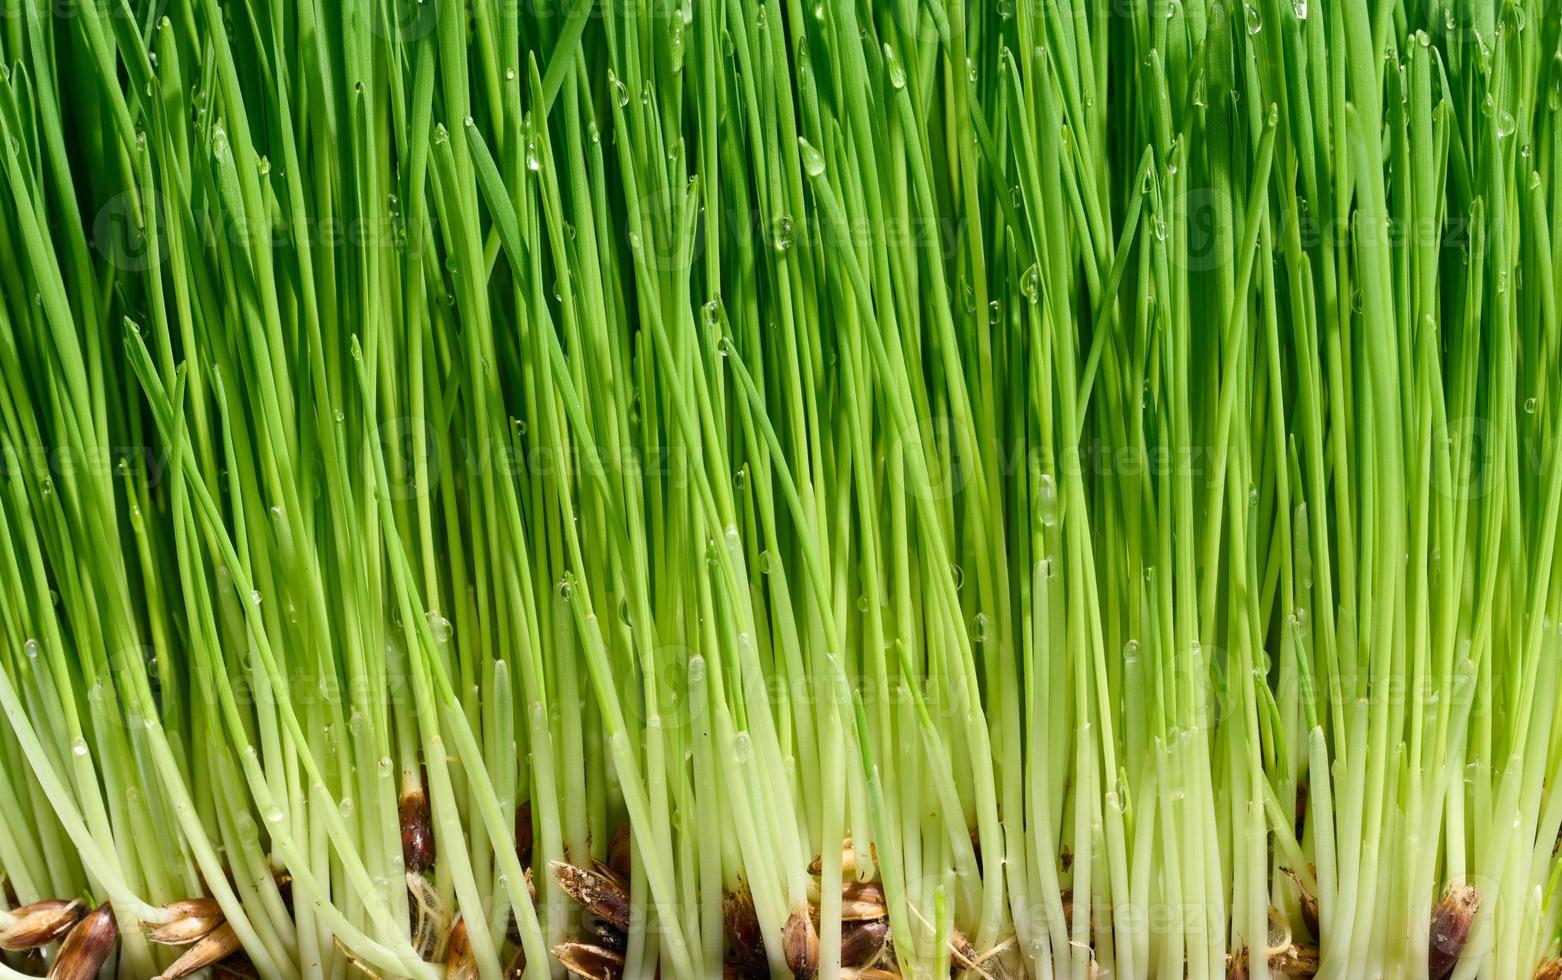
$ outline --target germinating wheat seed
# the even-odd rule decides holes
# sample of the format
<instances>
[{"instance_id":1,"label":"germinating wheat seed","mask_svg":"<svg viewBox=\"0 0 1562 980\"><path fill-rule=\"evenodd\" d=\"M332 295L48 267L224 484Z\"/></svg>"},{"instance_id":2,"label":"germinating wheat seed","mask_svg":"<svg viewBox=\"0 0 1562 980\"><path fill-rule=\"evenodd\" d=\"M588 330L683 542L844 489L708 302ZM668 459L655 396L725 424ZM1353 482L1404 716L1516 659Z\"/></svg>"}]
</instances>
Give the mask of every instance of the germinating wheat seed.
<instances>
[{"instance_id":1,"label":"germinating wheat seed","mask_svg":"<svg viewBox=\"0 0 1562 980\"><path fill-rule=\"evenodd\" d=\"M1562 980L1562 311L1562 0L0 0L0 951L0 976L676 980L787 978Z\"/></svg>"}]
</instances>

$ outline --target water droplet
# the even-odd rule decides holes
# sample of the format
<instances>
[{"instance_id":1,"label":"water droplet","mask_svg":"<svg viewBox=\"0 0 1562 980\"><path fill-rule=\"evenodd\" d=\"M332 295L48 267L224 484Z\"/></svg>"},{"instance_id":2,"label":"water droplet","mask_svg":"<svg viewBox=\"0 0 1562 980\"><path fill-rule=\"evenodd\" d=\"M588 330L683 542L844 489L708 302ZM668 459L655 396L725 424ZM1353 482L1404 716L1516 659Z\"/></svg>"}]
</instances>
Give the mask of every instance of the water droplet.
<instances>
[{"instance_id":1,"label":"water droplet","mask_svg":"<svg viewBox=\"0 0 1562 980\"><path fill-rule=\"evenodd\" d=\"M889 80L893 88L898 91L904 89L906 82L906 77L904 68L893 48L886 43L883 47L885 62Z\"/></svg>"},{"instance_id":2,"label":"water droplet","mask_svg":"<svg viewBox=\"0 0 1562 980\"><path fill-rule=\"evenodd\" d=\"M1192 99L1193 103L1196 107L1203 108L1207 106L1206 82L1205 72L1201 69L1198 73L1195 79L1192 94Z\"/></svg>"},{"instance_id":3,"label":"water droplet","mask_svg":"<svg viewBox=\"0 0 1562 980\"><path fill-rule=\"evenodd\" d=\"M994 326L998 325L1001 319L1001 308L1000 303L996 300L989 302L989 309L988 322L990 326Z\"/></svg>"},{"instance_id":4,"label":"water droplet","mask_svg":"<svg viewBox=\"0 0 1562 980\"><path fill-rule=\"evenodd\" d=\"M969 57L966 59L967 77L969 82L975 84L978 80L978 72L975 64Z\"/></svg>"},{"instance_id":5,"label":"water droplet","mask_svg":"<svg viewBox=\"0 0 1562 980\"><path fill-rule=\"evenodd\" d=\"M1538 399L1534 396L1529 396L1524 403L1524 410L1527 414L1534 415L1538 407Z\"/></svg>"},{"instance_id":6,"label":"water droplet","mask_svg":"<svg viewBox=\"0 0 1562 980\"><path fill-rule=\"evenodd\" d=\"M249 594L249 600L251 605L258 606L262 603L262 594L257 590L252 589Z\"/></svg>"},{"instance_id":7,"label":"water droplet","mask_svg":"<svg viewBox=\"0 0 1562 980\"><path fill-rule=\"evenodd\" d=\"M734 735L733 753L735 761L741 764L748 762L752 753L751 739L747 732L740 731Z\"/></svg>"},{"instance_id":8,"label":"water droplet","mask_svg":"<svg viewBox=\"0 0 1562 980\"><path fill-rule=\"evenodd\" d=\"M559 599L567 602L571 597L573 588L570 580L567 576L559 580L556 585L556 592Z\"/></svg>"},{"instance_id":9,"label":"water droplet","mask_svg":"<svg viewBox=\"0 0 1562 980\"><path fill-rule=\"evenodd\" d=\"M741 468L734 473L733 482L733 486L736 491L741 492L746 489L748 481L747 472L746 468Z\"/></svg>"},{"instance_id":10,"label":"water droplet","mask_svg":"<svg viewBox=\"0 0 1562 980\"><path fill-rule=\"evenodd\" d=\"M281 807L273 805L265 810L263 814L266 821L270 823L279 823L284 819L285 814Z\"/></svg>"},{"instance_id":11,"label":"water droplet","mask_svg":"<svg viewBox=\"0 0 1562 980\"><path fill-rule=\"evenodd\" d=\"M1044 526L1049 527L1053 526L1057 523L1058 511L1057 489L1055 480L1051 474L1043 473L1038 480L1037 503L1040 518Z\"/></svg>"},{"instance_id":12,"label":"water droplet","mask_svg":"<svg viewBox=\"0 0 1562 980\"><path fill-rule=\"evenodd\" d=\"M39 654L39 645L37 640L33 638L28 638L24 644L24 651L27 657L31 659L36 659Z\"/></svg>"},{"instance_id":13,"label":"water droplet","mask_svg":"<svg viewBox=\"0 0 1562 980\"><path fill-rule=\"evenodd\" d=\"M1033 304L1039 302L1039 267L1033 263L1021 278L1021 288L1028 301Z\"/></svg>"},{"instance_id":14,"label":"water droplet","mask_svg":"<svg viewBox=\"0 0 1562 980\"><path fill-rule=\"evenodd\" d=\"M962 589L965 578L963 568L959 563L952 563L950 567L951 576L955 590L958 591Z\"/></svg>"},{"instance_id":15,"label":"water droplet","mask_svg":"<svg viewBox=\"0 0 1562 980\"><path fill-rule=\"evenodd\" d=\"M1245 3L1243 8L1246 30L1249 35L1257 35L1262 29L1262 17L1256 6L1251 3Z\"/></svg>"},{"instance_id":16,"label":"water droplet","mask_svg":"<svg viewBox=\"0 0 1562 980\"><path fill-rule=\"evenodd\" d=\"M825 162L820 152L802 136L798 140L801 158L805 171L809 176L817 177L823 174L825 170Z\"/></svg>"},{"instance_id":17,"label":"water droplet","mask_svg":"<svg viewBox=\"0 0 1562 980\"><path fill-rule=\"evenodd\" d=\"M437 643L446 643L451 639L453 628L450 620L435 610L431 610L428 614L431 630Z\"/></svg>"},{"instance_id":18,"label":"water droplet","mask_svg":"<svg viewBox=\"0 0 1562 980\"><path fill-rule=\"evenodd\" d=\"M1157 241L1162 242L1166 242L1168 235L1168 226L1163 216L1156 214L1152 220L1152 231Z\"/></svg>"},{"instance_id":19,"label":"water droplet","mask_svg":"<svg viewBox=\"0 0 1562 980\"><path fill-rule=\"evenodd\" d=\"M76 756L81 757L87 756L89 751L88 746L84 738L78 737L70 742L72 751Z\"/></svg>"},{"instance_id":20,"label":"water droplet","mask_svg":"<svg viewBox=\"0 0 1562 980\"><path fill-rule=\"evenodd\" d=\"M619 107L627 107L629 100L629 94L627 88L624 83L617 78L612 72L609 72L609 80L613 95L613 99Z\"/></svg>"},{"instance_id":21,"label":"water droplet","mask_svg":"<svg viewBox=\"0 0 1562 980\"><path fill-rule=\"evenodd\" d=\"M257 160L257 168L261 176L266 176L270 174L272 168L268 157L263 155Z\"/></svg>"},{"instance_id":22,"label":"water droplet","mask_svg":"<svg viewBox=\"0 0 1562 980\"><path fill-rule=\"evenodd\" d=\"M528 139L526 145L526 165L528 169L534 172L539 172L542 167L541 161L538 155L538 149L535 139Z\"/></svg>"},{"instance_id":23,"label":"water droplet","mask_svg":"<svg viewBox=\"0 0 1562 980\"><path fill-rule=\"evenodd\" d=\"M971 637L974 643L984 644L990 641L993 628L990 617L984 612L978 612L972 620Z\"/></svg>"},{"instance_id":24,"label":"water droplet","mask_svg":"<svg viewBox=\"0 0 1562 980\"><path fill-rule=\"evenodd\" d=\"M789 216L783 215L775 220L773 235L774 246L777 251L784 252L790 249L794 243L794 229L792 220Z\"/></svg>"},{"instance_id":25,"label":"water droplet","mask_svg":"<svg viewBox=\"0 0 1562 980\"><path fill-rule=\"evenodd\" d=\"M344 410L338 409L334 413L334 421L339 424L343 422L345 418Z\"/></svg>"}]
</instances>

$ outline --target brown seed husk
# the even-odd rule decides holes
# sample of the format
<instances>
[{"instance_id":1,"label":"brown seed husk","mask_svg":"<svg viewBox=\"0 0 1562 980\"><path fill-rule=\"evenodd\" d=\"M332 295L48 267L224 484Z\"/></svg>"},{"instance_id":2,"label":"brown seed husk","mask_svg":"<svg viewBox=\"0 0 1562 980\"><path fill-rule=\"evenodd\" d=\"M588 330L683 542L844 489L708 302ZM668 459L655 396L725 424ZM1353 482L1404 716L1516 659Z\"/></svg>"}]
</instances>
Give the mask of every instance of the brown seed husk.
<instances>
[{"instance_id":1,"label":"brown seed husk","mask_svg":"<svg viewBox=\"0 0 1562 980\"><path fill-rule=\"evenodd\" d=\"M848 836L842 840L841 860L842 875L851 876L858 872L857 859L857 852L854 846L852 837ZM822 873L822 855L817 855L810 864L808 870L810 874L816 877Z\"/></svg>"},{"instance_id":2,"label":"brown seed husk","mask_svg":"<svg viewBox=\"0 0 1562 980\"><path fill-rule=\"evenodd\" d=\"M762 931L750 893L745 888L739 891L726 893L723 897L723 927L728 946L729 965L736 969L740 976L769 976Z\"/></svg>"},{"instance_id":3,"label":"brown seed husk","mask_svg":"<svg viewBox=\"0 0 1562 980\"><path fill-rule=\"evenodd\" d=\"M623 954L627 948L627 934L613 925L595 917L589 917L587 927L597 945Z\"/></svg>"},{"instance_id":4,"label":"brown seed husk","mask_svg":"<svg viewBox=\"0 0 1562 980\"><path fill-rule=\"evenodd\" d=\"M1310 935L1316 938L1320 936L1320 912L1317 898L1306 889L1298 875L1290 869L1282 869L1292 880L1298 890L1299 898L1299 907L1304 924L1307 928ZM1313 873L1316 878L1315 867Z\"/></svg>"},{"instance_id":5,"label":"brown seed husk","mask_svg":"<svg viewBox=\"0 0 1562 980\"><path fill-rule=\"evenodd\" d=\"M0 932L0 949L13 952L35 949L48 945L68 933L86 913L86 906L81 901L43 900L10 911L16 920L11 926Z\"/></svg>"},{"instance_id":6,"label":"brown seed husk","mask_svg":"<svg viewBox=\"0 0 1562 980\"><path fill-rule=\"evenodd\" d=\"M812 980L817 975L819 959L819 938L809 910L805 907L793 910L784 927L782 939L783 956L787 965L798 980Z\"/></svg>"},{"instance_id":7,"label":"brown seed husk","mask_svg":"<svg viewBox=\"0 0 1562 980\"><path fill-rule=\"evenodd\" d=\"M610 869L599 868L587 869L559 861L552 861L550 869L566 893L575 901L594 915L627 932L630 920L630 906L627 892Z\"/></svg>"},{"instance_id":8,"label":"brown seed husk","mask_svg":"<svg viewBox=\"0 0 1562 980\"><path fill-rule=\"evenodd\" d=\"M528 868L532 865L534 842L534 831L531 801L527 800L517 808L515 816L515 844L517 857L522 866Z\"/></svg>"},{"instance_id":9,"label":"brown seed husk","mask_svg":"<svg viewBox=\"0 0 1562 980\"><path fill-rule=\"evenodd\" d=\"M1537 970L1534 980L1562 980L1562 958L1556 958L1543 963Z\"/></svg>"},{"instance_id":10,"label":"brown seed husk","mask_svg":"<svg viewBox=\"0 0 1562 980\"><path fill-rule=\"evenodd\" d=\"M226 978L230 980L261 980L258 970L248 956L241 951L231 955L226 959L213 965L212 969L214 976Z\"/></svg>"},{"instance_id":11,"label":"brown seed husk","mask_svg":"<svg viewBox=\"0 0 1562 980\"><path fill-rule=\"evenodd\" d=\"M625 822L620 824L614 832L609 844L607 864L626 879L630 876L632 867L632 840L629 823Z\"/></svg>"},{"instance_id":12,"label":"brown seed husk","mask_svg":"<svg viewBox=\"0 0 1562 980\"><path fill-rule=\"evenodd\" d=\"M1289 948L1270 957L1270 968L1272 973L1277 973L1299 980L1309 980L1317 974L1320 964L1320 949L1314 944L1293 944Z\"/></svg>"},{"instance_id":13,"label":"brown seed husk","mask_svg":"<svg viewBox=\"0 0 1562 980\"><path fill-rule=\"evenodd\" d=\"M1314 977L1319 967L1319 951L1317 947L1309 944L1299 945L1288 942L1282 947L1269 949L1268 967L1271 974L1297 979ZM1237 952L1228 956L1227 980L1246 980L1250 976L1248 948L1244 947Z\"/></svg>"},{"instance_id":14,"label":"brown seed husk","mask_svg":"<svg viewBox=\"0 0 1562 980\"><path fill-rule=\"evenodd\" d=\"M159 980L175 980L222 961L239 949L240 943L232 925L225 922L210 931L192 945L160 976Z\"/></svg>"},{"instance_id":15,"label":"brown seed husk","mask_svg":"<svg viewBox=\"0 0 1562 980\"><path fill-rule=\"evenodd\" d=\"M847 923L843 925L841 948L841 961L843 966L864 967L874 965L885 951L889 938L889 926L887 920L871 920L855 923Z\"/></svg>"},{"instance_id":16,"label":"brown seed husk","mask_svg":"<svg viewBox=\"0 0 1562 980\"><path fill-rule=\"evenodd\" d=\"M952 928L948 942L951 954L951 962L953 967L962 972L978 969L980 958L978 952L968 938L957 928Z\"/></svg>"},{"instance_id":17,"label":"brown seed husk","mask_svg":"<svg viewBox=\"0 0 1562 980\"><path fill-rule=\"evenodd\" d=\"M66 935L54 964L48 975L49 980L90 980L98 974L112 950L117 937L117 927L111 906L105 902L90 912Z\"/></svg>"},{"instance_id":18,"label":"brown seed husk","mask_svg":"<svg viewBox=\"0 0 1562 980\"><path fill-rule=\"evenodd\" d=\"M450 930L445 963L444 980L474 980L478 975L475 959L470 944L468 932L462 917L458 916Z\"/></svg>"},{"instance_id":19,"label":"brown seed husk","mask_svg":"<svg viewBox=\"0 0 1562 980\"><path fill-rule=\"evenodd\" d=\"M1479 904L1479 893L1467 884L1450 883L1445 890L1443 897L1433 911L1430 936L1430 951L1428 971L1429 980L1444 980L1452 973L1467 942Z\"/></svg>"},{"instance_id":20,"label":"brown seed husk","mask_svg":"<svg viewBox=\"0 0 1562 980\"><path fill-rule=\"evenodd\" d=\"M874 920L888 917L888 909L882 885L876 882L847 882L842 889L842 904L841 919L845 922Z\"/></svg>"},{"instance_id":21,"label":"brown seed husk","mask_svg":"<svg viewBox=\"0 0 1562 980\"><path fill-rule=\"evenodd\" d=\"M506 968L504 975L509 980L518 980L523 977L526 969L527 961L525 949L517 949L514 957Z\"/></svg>"},{"instance_id":22,"label":"brown seed husk","mask_svg":"<svg viewBox=\"0 0 1562 980\"><path fill-rule=\"evenodd\" d=\"M420 785L403 791L398 802L398 811L405 868L408 872L420 874L433 865L436 855L430 808L426 794Z\"/></svg>"},{"instance_id":23,"label":"brown seed husk","mask_svg":"<svg viewBox=\"0 0 1562 980\"><path fill-rule=\"evenodd\" d=\"M570 973L585 980L617 980L622 976L624 961L622 954L585 943L565 942L553 948L553 953Z\"/></svg>"},{"instance_id":24,"label":"brown seed husk","mask_svg":"<svg viewBox=\"0 0 1562 980\"><path fill-rule=\"evenodd\" d=\"M225 918L217 902L210 898L199 898L173 902L163 906L163 910L177 916L173 921L155 926L147 931L149 941L164 945L184 945L195 942L210 933L224 922Z\"/></svg>"}]
</instances>

